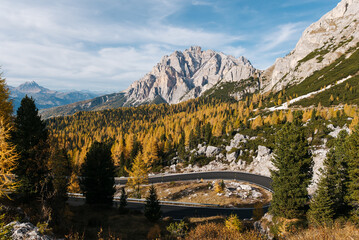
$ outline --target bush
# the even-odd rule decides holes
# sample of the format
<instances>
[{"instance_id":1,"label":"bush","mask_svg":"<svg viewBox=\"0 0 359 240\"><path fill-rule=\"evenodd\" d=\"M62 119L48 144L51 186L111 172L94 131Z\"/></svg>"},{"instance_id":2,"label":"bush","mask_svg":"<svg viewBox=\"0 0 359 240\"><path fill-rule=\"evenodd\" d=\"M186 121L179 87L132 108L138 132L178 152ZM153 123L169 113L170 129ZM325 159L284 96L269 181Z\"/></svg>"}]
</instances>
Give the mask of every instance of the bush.
<instances>
[{"instance_id":1,"label":"bush","mask_svg":"<svg viewBox=\"0 0 359 240\"><path fill-rule=\"evenodd\" d=\"M225 220L225 224L226 228L232 231L237 231L239 232L243 230L243 226L241 221L238 219L237 215L232 214Z\"/></svg>"},{"instance_id":2,"label":"bush","mask_svg":"<svg viewBox=\"0 0 359 240\"><path fill-rule=\"evenodd\" d=\"M12 239L11 236L11 229L12 231L11 227L7 226L6 225L4 218L5 220L5 214L1 215L0 216L0 239L3 240L8 240Z\"/></svg>"},{"instance_id":3,"label":"bush","mask_svg":"<svg viewBox=\"0 0 359 240\"><path fill-rule=\"evenodd\" d=\"M216 240L220 239L233 240L254 240L265 239L256 232L252 231L250 231L242 233L236 230L231 230L226 228L223 224L215 223L207 223L199 225L190 231L185 239L190 240Z\"/></svg>"},{"instance_id":4,"label":"bush","mask_svg":"<svg viewBox=\"0 0 359 240\"><path fill-rule=\"evenodd\" d=\"M178 222L175 222L170 224L166 229L171 235L173 237L180 238L185 236L188 230L188 224L186 222L182 221Z\"/></svg>"}]
</instances>

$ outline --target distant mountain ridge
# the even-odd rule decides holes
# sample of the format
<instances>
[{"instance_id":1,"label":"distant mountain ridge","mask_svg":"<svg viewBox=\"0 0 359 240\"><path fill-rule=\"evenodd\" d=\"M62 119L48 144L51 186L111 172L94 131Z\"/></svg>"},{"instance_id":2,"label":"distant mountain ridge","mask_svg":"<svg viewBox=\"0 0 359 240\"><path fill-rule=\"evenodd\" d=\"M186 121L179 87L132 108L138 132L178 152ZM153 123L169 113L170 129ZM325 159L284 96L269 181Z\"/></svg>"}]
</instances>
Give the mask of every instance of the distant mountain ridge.
<instances>
[{"instance_id":1,"label":"distant mountain ridge","mask_svg":"<svg viewBox=\"0 0 359 240\"><path fill-rule=\"evenodd\" d=\"M201 47L195 46L183 51L175 51L171 55L162 57L159 63L154 66L151 72L147 73L144 77L130 85L130 87L123 92L105 95L94 99L55 108L48 109L40 112L44 118L72 114L79 111L91 111L122 107L138 106L144 104L154 104L165 103L174 104L201 96L207 90L221 82L237 82L260 76L261 71L254 68L250 62L244 57L236 58L232 56L210 50L203 51ZM258 85L258 81L254 82Z\"/></svg>"},{"instance_id":2,"label":"distant mountain ridge","mask_svg":"<svg viewBox=\"0 0 359 240\"><path fill-rule=\"evenodd\" d=\"M26 95L33 97L35 100L36 106L40 109L44 109L64 105L93 98L99 95L98 94L89 92L79 91L63 92L51 90L46 88L39 85L34 81L30 81L32 82L27 82L16 87L9 86L10 96L13 101L15 111L19 107L22 99Z\"/></svg>"}]
</instances>

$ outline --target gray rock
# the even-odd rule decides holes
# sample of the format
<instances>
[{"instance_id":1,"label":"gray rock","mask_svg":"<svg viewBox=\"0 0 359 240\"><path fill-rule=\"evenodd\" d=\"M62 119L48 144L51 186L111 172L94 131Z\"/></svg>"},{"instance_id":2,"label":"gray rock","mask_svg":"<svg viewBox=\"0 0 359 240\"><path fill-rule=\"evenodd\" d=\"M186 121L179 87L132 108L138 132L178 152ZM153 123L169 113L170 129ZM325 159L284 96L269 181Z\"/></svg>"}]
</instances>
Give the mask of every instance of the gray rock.
<instances>
[{"instance_id":1,"label":"gray rock","mask_svg":"<svg viewBox=\"0 0 359 240\"><path fill-rule=\"evenodd\" d=\"M159 96L166 102L172 104L198 97L206 90L212 87L220 81L227 82L239 81L243 79L247 79L252 76L260 73L251 64L248 60L243 57L237 59L232 56L227 55L210 50L202 51L201 47L192 47L182 52L176 51L169 56L164 56L158 64L147 74L141 79L133 83L125 92L126 102L136 105L146 102L150 102Z\"/></svg>"},{"instance_id":2,"label":"gray rock","mask_svg":"<svg viewBox=\"0 0 359 240\"><path fill-rule=\"evenodd\" d=\"M202 155L206 154L207 147L206 146L202 146L198 149L197 153L198 155Z\"/></svg>"},{"instance_id":3,"label":"gray rock","mask_svg":"<svg viewBox=\"0 0 359 240\"><path fill-rule=\"evenodd\" d=\"M244 135L237 133L233 138L230 143L230 145L225 148L227 152L231 151L234 148L238 148L241 142L245 143L246 142L247 142L248 137Z\"/></svg>"},{"instance_id":4,"label":"gray rock","mask_svg":"<svg viewBox=\"0 0 359 240\"><path fill-rule=\"evenodd\" d=\"M39 229L32 224L27 222L28 223L13 222L7 225L8 226L12 228L12 233L11 238L14 240L51 240L54 238L48 237L50 236L42 235L39 231Z\"/></svg>"},{"instance_id":5,"label":"gray rock","mask_svg":"<svg viewBox=\"0 0 359 240\"><path fill-rule=\"evenodd\" d=\"M271 159L272 159L273 155L270 150L270 149L264 146L258 146L258 149L256 158L254 158L252 163L248 166L247 170L256 174L262 175L271 177L270 176L270 170L274 169Z\"/></svg>"},{"instance_id":6,"label":"gray rock","mask_svg":"<svg viewBox=\"0 0 359 240\"><path fill-rule=\"evenodd\" d=\"M206 150L206 153L205 153L207 157L213 157L220 152L220 149L216 147L212 146L208 146Z\"/></svg>"},{"instance_id":7,"label":"gray rock","mask_svg":"<svg viewBox=\"0 0 359 240\"><path fill-rule=\"evenodd\" d=\"M267 238L271 240L274 239L274 235L270 232L270 227L273 223L273 215L266 213L262 218L261 220L255 222L254 225L254 229L258 231L263 235L267 237Z\"/></svg>"},{"instance_id":8,"label":"gray rock","mask_svg":"<svg viewBox=\"0 0 359 240\"><path fill-rule=\"evenodd\" d=\"M226 157L226 158L228 162L233 162L238 158L238 154L237 151L235 151L233 152L228 154L227 152Z\"/></svg>"}]
</instances>

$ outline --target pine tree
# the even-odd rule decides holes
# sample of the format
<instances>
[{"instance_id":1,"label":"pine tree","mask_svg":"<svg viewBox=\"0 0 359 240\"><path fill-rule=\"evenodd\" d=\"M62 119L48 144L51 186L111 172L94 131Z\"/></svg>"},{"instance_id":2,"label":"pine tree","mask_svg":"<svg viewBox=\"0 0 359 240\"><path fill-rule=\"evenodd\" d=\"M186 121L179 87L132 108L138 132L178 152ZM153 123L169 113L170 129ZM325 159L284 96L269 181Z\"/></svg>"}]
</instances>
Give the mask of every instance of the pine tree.
<instances>
[{"instance_id":1,"label":"pine tree","mask_svg":"<svg viewBox=\"0 0 359 240\"><path fill-rule=\"evenodd\" d=\"M41 120L41 118L38 114L38 110L33 99L26 96L22 100L15 119L14 129L11 133L11 142L16 145L16 149L20 155L15 172L20 182L19 190L28 196L32 194L40 194L40 185L48 173L47 163L48 157L48 142L47 144L48 134L45 122Z\"/></svg>"},{"instance_id":2,"label":"pine tree","mask_svg":"<svg viewBox=\"0 0 359 240\"><path fill-rule=\"evenodd\" d=\"M86 198L86 202L90 204L112 204L113 196L115 191L114 186L115 183L114 178L115 173L114 172L115 169L111 154L111 150L109 145L105 143L94 142L86 155L84 164L81 167L81 177L80 185L83 192Z\"/></svg>"},{"instance_id":3,"label":"pine tree","mask_svg":"<svg viewBox=\"0 0 359 240\"><path fill-rule=\"evenodd\" d=\"M124 187L122 187L121 190L121 194L120 198L119 209L120 213L124 213L126 212L127 200L127 195Z\"/></svg>"},{"instance_id":4,"label":"pine tree","mask_svg":"<svg viewBox=\"0 0 359 240\"><path fill-rule=\"evenodd\" d=\"M324 177L324 181L326 181L330 191L330 196L334 204L333 206L333 210L336 214L335 217L339 217L341 215L346 215L349 209L348 202L346 198L348 195L348 188L349 178L348 167L349 161L346 141L349 134L344 130L339 133L333 147L328 154L327 158L324 162L324 166L325 170L323 173Z\"/></svg>"},{"instance_id":5,"label":"pine tree","mask_svg":"<svg viewBox=\"0 0 359 240\"><path fill-rule=\"evenodd\" d=\"M273 180L272 186L274 193L270 211L276 216L292 219L293 218L305 217L305 207L308 200L308 194L307 190L312 174L312 168L313 162L312 157L309 151L309 147L302 128L295 124L288 123L277 133L276 140L275 156L272 161L274 166L277 170L271 171L271 176Z\"/></svg>"},{"instance_id":6,"label":"pine tree","mask_svg":"<svg viewBox=\"0 0 359 240\"><path fill-rule=\"evenodd\" d=\"M327 180L327 178L322 176L318 184L318 188L310 204L310 209L307 214L309 222L314 225L332 225L335 213L335 203L331 194L333 190L331 185Z\"/></svg>"},{"instance_id":7,"label":"pine tree","mask_svg":"<svg viewBox=\"0 0 359 240\"><path fill-rule=\"evenodd\" d=\"M349 191L348 198L352 207L353 207L352 216L355 221L359 222L359 126L356 126L352 133L348 138L346 144L348 152L349 168L349 185L348 183Z\"/></svg>"},{"instance_id":8,"label":"pine tree","mask_svg":"<svg viewBox=\"0 0 359 240\"><path fill-rule=\"evenodd\" d=\"M149 194L146 199L146 205L145 203L144 213L147 219L152 222L156 222L161 216L161 212L160 210L161 206L160 206L156 191L155 187L152 184L149 190Z\"/></svg>"},{"instance_id":9,"label":"pine tree","mask_svg":"<svg viewBox=\"0 0 359 240\"><path fill-rule=\"evenodd\" d=\"M196 146L196 137L194 133L193 128L190 132L189 137L189 147L190 149L194 149Z\"/></svg>"}]
</instances>

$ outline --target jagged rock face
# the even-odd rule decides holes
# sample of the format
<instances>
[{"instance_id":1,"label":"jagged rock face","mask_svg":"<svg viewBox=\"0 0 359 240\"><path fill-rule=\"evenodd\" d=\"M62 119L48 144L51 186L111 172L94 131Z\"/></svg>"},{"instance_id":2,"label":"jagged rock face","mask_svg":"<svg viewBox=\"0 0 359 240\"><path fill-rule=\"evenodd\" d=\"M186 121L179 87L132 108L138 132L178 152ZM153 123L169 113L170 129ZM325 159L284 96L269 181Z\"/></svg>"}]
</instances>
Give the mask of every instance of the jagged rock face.
<instances>
[{"instance_id":1,"label":"jagged rock face","mask_svg":"<svg viewBox=\"0 0 359 240\"><path fill-rule=\"evenodd\" d=\"M274 65L267 69L262 76L262 80L263 92L281 90L284 86L301 82L307 77L311 75L314 71L319 70L332 63L338 58L347 52L350 48L355 47L359 40L359 0L342 0L334 9L325 15L318 21L307 28L302 35L294 50L288 55L283 58L277 59ZM311 57L307 55L311 53Z\"/></svg>"},{"instance_id":2,"label":"jagged rock face","mask_svg":"<svg viewBox=\"0 0 359 240\"><path fill-rule=\"evenodd\" d=\"M202 51L200 47L192 47L184 52L176 51L169 56L164 56L158 64L153 68L151 72L147 74L141 79L133 83L125 92L127 100L125 104L136 105L153 101L158 95L168 103L175 103L200 96L203 92L216 84L220 81L228 82L233 81L239 81L243 79L247 79L255 74L259 75L261 73L254 68L248 60L243 57L237 59L232 56L230 56L210 50Z\"/></svg>"}]
</instances>

